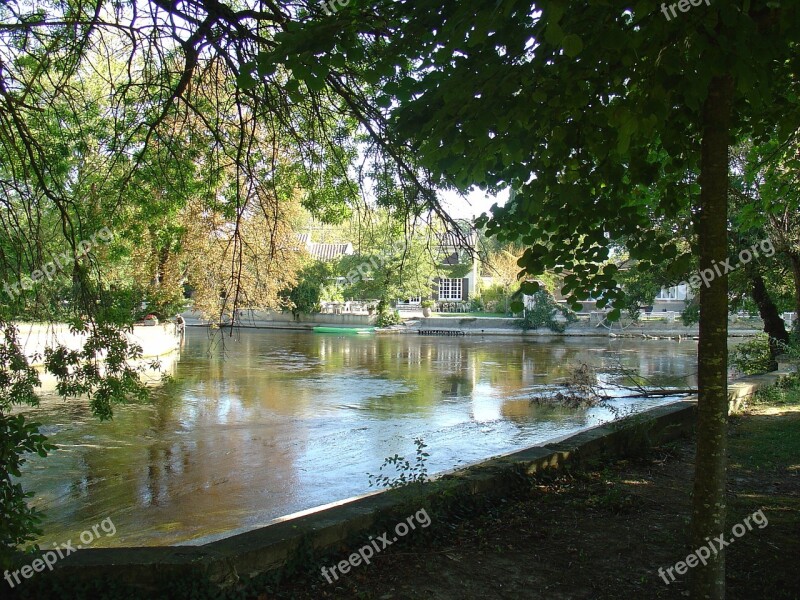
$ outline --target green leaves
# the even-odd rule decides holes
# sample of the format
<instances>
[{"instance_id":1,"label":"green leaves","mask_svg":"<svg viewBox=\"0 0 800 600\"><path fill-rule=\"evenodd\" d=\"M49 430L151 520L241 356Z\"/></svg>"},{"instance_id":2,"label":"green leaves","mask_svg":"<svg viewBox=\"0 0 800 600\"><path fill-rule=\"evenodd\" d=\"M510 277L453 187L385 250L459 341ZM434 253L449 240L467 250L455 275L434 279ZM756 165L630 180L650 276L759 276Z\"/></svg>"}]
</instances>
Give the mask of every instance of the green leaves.
<instances>
[{"instance_id":1,"label":"green leaves","mask_svg":"<svg viewBox=\"0 0 800 600\"><path fill-rule=\"evenodd\" d=\"M557 302L550 293L545 290L539 289L531 294L528 307L523 307L521 302L512 304L512 311L517 312L524 312L520 326L524 331L546 327L555 332L563 332L568 324L577 321L577 318L572 310L566 308Z\"/></svg>"},{"instance_id":2,"label":"green leaves","mask_svg":"<svg viewBox=\"0 0 800 600\"><path fill-rule=\"evenodd\" d=\"M325 79L329 72L327 66L323 63L313 63L309 64L293 61L289 63L293 77L298 81L302 81L307 86L309 90L316 91L321 91L325 86Z\"/></svg>"},{"instance_id":3,"label":"green leaves","mask_svg":"<svg viewBox=\"0 0 800 600\"><path fill-rule=\"evenodd\" d=\"M564 37L564 32L557 22L551 22L546 27L544 31L544 40L549 44L555 46L561 44Z\"/></svg>"},{"instance_id":4,"label":"green leaves","mask_svg":"<svg viewBox=\"0 0 800 600\"><path fill-rule=\"evenodd\" d=\"M257 82L255 78L253 77L252 70L248 70L246 71L242 71L237 77L237 84L241 89L246 90L251 90L256 87Z\"/></svg>"},{"instance_id":5,"label":"green leaves","mask_svg":"<svg viewBox=\"0 0 800 600\"><path fill-rule=\"evenodd\" d=\"M0 338L0 412L8 410L15 405L22 405L37 406L39 401L35 389L40 383L38 372L29 362L22 350L18 337L18 329L12 324L0 320L0 328L2 332L2 338Z\"/></svg>"},{"instance_id":6,"label":"green leaves","mask_svg":"<svg viewBox=\"0 0 800 600\"><path fill-rule=\"evenodd\" d=\"M423 450L427 447L422 438L415 438L415 463L398 454L385 458L377 474L368 474L369 487L387 487L393 489L400 488L415 483L423 484L428 482L427 458L431 455ZM387 475L383 470L390 466L394 471L394 475Z\"/></svg>"},{"instance_id":7,"label":"green leaves","mask_svg":"<svg viewBox=\"0 0 800 600\"><path fill-rule=\"evenodd\" d=\"M580 37L575 34L570 34L563 37L561 44L566 55L571 58L578 56L583 51L583 43Z\"/></svg>"},{"instance_id":8,"label":"green leaves","mask_svg":"<svg viewBox=\"0 0 800 600\"><path fill-rule=\"evenodd\" d=\"M549 45L563 48L565 55L573 59L580 54L583 49L583 42L579 36L573 33L566 34L560 25L555 21L549 21L544 30L544 41Z\"/></svg>"},{"instance_id":9,"label":"green leaves","mask_svg":"<svg viewBox=\"0 0 800 600\"><path fill-rule=\"evenodd\" d=\"M48 346L45 350L44 363L46 370L57 377L56 389L60 396L70 399L85 395L89 397L92 412L102 420L110 419L113 415L113 405L131 400L142 401L147 397L147 389L138 376L146 369L146 365L133 366L141 357L143 349L131 342L119 327L109 324L94 324L77 327L72 332L87 334L82 350L72 350L62 345ZM100 371L101 358L105 369Z\"/></svg>"},{"instance_id":10,"label":"green leaves","mask_svg":"<svg viewBox=\"0 0 800 600\"><path fill-rule=\"evenodd\" d=\"M22 414L6 415L13 405L25 404L34 405L39 402L34 389L39 383L39 376L22 353L17 337L17 331L11 324L0 321L3 335L0 345L0 515L2 522L0 529L0 567L10 566L9 555L16 547L31 541L41 534L38 524L41 519L40 513L26 505L33 492L25 493L21 484L12 480L22 476L21 467L26 461L25 456L32 453L44 458L56 447L47 442L47 438L39 432L39 424L27 421Z\"/></svg>"}]
</instances>

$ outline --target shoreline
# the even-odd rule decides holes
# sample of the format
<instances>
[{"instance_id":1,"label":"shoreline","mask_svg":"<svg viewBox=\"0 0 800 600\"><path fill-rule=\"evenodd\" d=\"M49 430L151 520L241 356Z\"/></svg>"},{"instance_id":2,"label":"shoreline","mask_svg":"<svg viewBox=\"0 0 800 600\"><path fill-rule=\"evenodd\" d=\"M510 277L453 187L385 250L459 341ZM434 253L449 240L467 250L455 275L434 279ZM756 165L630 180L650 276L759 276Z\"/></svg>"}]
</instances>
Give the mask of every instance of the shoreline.
<instances>
[{"instance_id":1,"label":"shoreline","mask_svg":"<svg viewBox=\"0 0 800 600\"><path fill-rule=\"evenodd\" d=\"M447 317L409 318L403 324L374 330L376 335L409 335L479 337L489 336L526 338L561 337L622 338L686 341L700 339L698 326L682 326L675 323L648 321L630 324L624 328L607 328L584 322L571 324L562 332L540 329L524 331L514 324L522 320L517 318L479 317ZM269 318L257 317L245 318L233 327L243 330L313 331L314 327L375 327L375 318L367 315L301 315L297 321L289 314L270 314ZM760 322L739 323L734 320L728 330L728 338L750 338L764 332ZM190 313L183 313L186 327L220 327ZM222 327L231 327L226 323Z\"/></svg>"}]
</instances>

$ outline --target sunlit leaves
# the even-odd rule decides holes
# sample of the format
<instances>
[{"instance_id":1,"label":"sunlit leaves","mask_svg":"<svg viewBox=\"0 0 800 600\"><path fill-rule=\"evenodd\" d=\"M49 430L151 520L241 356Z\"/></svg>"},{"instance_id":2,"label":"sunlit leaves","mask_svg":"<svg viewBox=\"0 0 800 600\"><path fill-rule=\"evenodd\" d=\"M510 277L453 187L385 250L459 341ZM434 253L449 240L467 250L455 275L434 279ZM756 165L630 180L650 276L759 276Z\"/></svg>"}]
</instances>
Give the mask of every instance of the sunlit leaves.
<instances>
[{"instance_id":1,"label":"sunlit leaves","mask_svg":"<svg viewBox=\"0 0 800 600\"><path fill-rule=\"evenodd\" d=\"M0 320L0 327L2 327L2 338L0 338L0 412L8 410L12 405L29 405L34 406L38 404L38 398L35 391L40 382L38 373L34 367L30 365L28 358L24 354L18 338L18 330L14 325Z\"/></svg>"},{"instance_id":2,"label":"sunlit leaves","mask_svg":"<svg viewBox=\"0 0 800 600\"><path fill-rule=\"evenodd\" d=\"M613 270L594 267L610 259L605 238L593 238L594 245L576 244L572 232L610 235L609 239L624 240L634 258L672 263L671 274L686 270L687 258L679 253L673 240L652 235L656 218L668 218L698 201L698 117L710 78L724 66L725 60L706 51L712 46L704 34L684 25L679 31L661 19L656 2L638 2L632 19L605 3L542 3L538 20L484 15L479 5L446 5L436 26L443 31L462 22L482 23L468 34L469 44L454 58L424 43L408 48L408 56L416 56L426 68L415 73L415 95L398 99L394 122L401 134L417 141L421 158L460 188L475 184L516 186L518 192L511 205L493 211L493 218L478 221L491 234L506 239L523 239L531 245L521 262L532 277L546 269L571 269L565 291L582 292L608 286L607 299L619 298ZM765 87L756 92L754 82L764 80L756 63L780 48L772 38L757 35L753 19L725 9L722 21L737 46L752 35L755 54L735 63L742 75L741 93L764 95ZM516 41L526 36L535 43L522 52ZM593 268L578 269L581 262L593 263ZM386 91L397 95L399 88L386 86ZM704 7L710 16L718 11Z\"/></svg>"}]
</instances>

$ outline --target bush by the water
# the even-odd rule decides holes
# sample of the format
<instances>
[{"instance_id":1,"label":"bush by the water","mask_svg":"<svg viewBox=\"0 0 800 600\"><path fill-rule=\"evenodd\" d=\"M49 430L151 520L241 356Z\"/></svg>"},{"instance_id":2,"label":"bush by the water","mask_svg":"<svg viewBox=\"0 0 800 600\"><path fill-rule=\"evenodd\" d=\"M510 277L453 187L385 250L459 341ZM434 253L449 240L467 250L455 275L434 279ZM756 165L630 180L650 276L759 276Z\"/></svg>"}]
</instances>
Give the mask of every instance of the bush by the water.
<instances>
[{"instance_id":1,"label":"bush by the water","mask_svg":"<svg viewBox=\"0 0 800 600\"><path fill-rule=\"evenodd\" d=\"M759 334L753 338L736 346L730 353L729 360L729 364L739 372L745 375L750 375L767 372L772 370L774 364L770 354L769 343L769 337L765 334Z\"/></svg>"},{"instance_id":2,"label":"bush by the water","mask_svg":"<svg viewBox=\"0 0 800 600\"><path fill-rule=\"evenodd\" d=\"M504 286L496 284L482 289L480 298L483 307L480 309L486 312L503 313L509 313L509 307L512 301L512 293Z\"/></svg>"},{"instance_id":3,"label":"bush by the water","mask_svg":"<svg viewBox=\"0 0 800 600\"><path fill-rule=\"evenodd\" d=\"M403 322L402 318L397 310L393 310L387 307L385 310L379 312L376 323L377 327L388 327L394 325L400 324Z\"/></svg>"},{"instance_id":4,"label":"bush by the water","mask_svg":"<svg viewBox=\"0 0 800 600\"><path fill-rule=\"evenodd\" d=\"M736 346L729 354L729 364L742 374L749 375L763 373L773 370L776 366L770 354L769 339L767 334L759 334L753 338ZM789 345L777 341L780 353L795 359L800 358L800 348L795 344Z\"/></svg>"},{"instance_id":5,"label":"bush by the water","mask_svg":"<svg viewBox=\"0 0 800 600\"><path fill-rule=\"evenodd\" d=\"M555 332L563 332L569 324L577 321L577 317L573 311L567 307L558 303L550 293L545 290L541 289L533 294L532 299L532 306L525 309L523 318L520 324L523 330L534 330L542 327L546 327ZM563 321L556 319L557 314L563 316Z\"/></svg>"},{"instance_id":6,"label":"bush by the water","mask_svg":"<svg viewBox=\"0 0 800 600\"><path fill-rule=\"evenodd\" d=\"M756 404L764 404L780 406L800 403L800 373L794 373L788 376L782 377L773 385L757 391L752 401Z\"/></svg>"}]
</instances>

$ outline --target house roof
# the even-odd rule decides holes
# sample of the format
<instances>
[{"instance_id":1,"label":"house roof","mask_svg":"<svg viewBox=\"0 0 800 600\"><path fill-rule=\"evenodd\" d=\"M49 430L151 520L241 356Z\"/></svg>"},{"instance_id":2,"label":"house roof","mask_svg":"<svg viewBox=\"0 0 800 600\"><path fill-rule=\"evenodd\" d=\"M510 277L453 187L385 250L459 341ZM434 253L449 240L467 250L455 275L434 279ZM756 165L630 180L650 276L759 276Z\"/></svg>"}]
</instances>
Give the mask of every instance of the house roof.
<instances>
[{"instance_id":1,"label":"house roof","mask_svg":"<svg viewBox=\"0 0 800 600\"><path fill-rule=\"evenodd\" d=\"M351 243L323 243L307 242L306 245L309 253L315 258L319 260L326 261L332 260L344 256L353 254L353 247Z\"/></svg>"},{"instance_id":2,"label":"house roof","mask_svg":"<svg viewBox=\"0 0 800 600\"><path fill-rule=\"evenodd\" d=\"M440 245L444 248L451 248L456 249L469 248L473 249L475 245L475 239L474 232L470 231L460 235L456 232L452 231L448 231L440 237ZM465 237L467 244L462 241Z\"/></svg>"},{"instance_id":3,"label":"house roof","mask_svg":"<svg viewBox=\"0 0 800 600\"><path fill-rule=\"evenodd\" d=\"M309 254L317 260L328 261L347 255L352 255L354 251L352 243L319 243L311 241L311 233L297 233L296 237L302 246L304 246Z\"/></svg>"}]
</instances>

